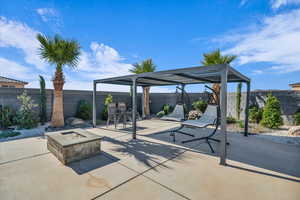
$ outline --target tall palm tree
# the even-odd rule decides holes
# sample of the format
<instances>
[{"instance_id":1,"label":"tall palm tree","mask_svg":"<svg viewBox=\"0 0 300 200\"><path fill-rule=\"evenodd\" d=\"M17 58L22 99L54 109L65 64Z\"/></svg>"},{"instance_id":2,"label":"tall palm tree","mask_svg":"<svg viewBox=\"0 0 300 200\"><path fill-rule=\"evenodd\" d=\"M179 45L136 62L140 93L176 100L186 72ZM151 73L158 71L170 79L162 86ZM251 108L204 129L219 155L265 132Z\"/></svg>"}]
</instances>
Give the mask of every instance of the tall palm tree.
<instances>
[{"instance_id":1,"label":"tall palm tree","mask_svg":"<svg viewBox=\"0 0 300 200\"><path fill-rule=\"evenodd\" d=\"M153 59L147 59L141 62L142 63L137 63L133 64L133 68L129 70L131 72L137 74L148 72L154 72L156 69L156 67L152 60ZM143 87L143 117L149 117L150 115L150 105L149 107L150 99L150 94L149 96L150 91L150 87L148 85L147 87Z\"/></svg>"},{"instance_id":2,"label":"tall palm tree","mask_svg":"<svg viewBox=\"0 0 300 200\"><path fill-rule=\"evenodd\" d=\"M209 53L204 53L203 56L204 57L201 63L205 66L220 64L229 64L238 57L235 55L221 55L221 53L220 49L218 49ZM213 84L213 86L212 88L217 92L215 93L219 96L214 96L214 99L219 99L220 89L220 84ZM217 102L212 102L215 103L219 103Z\"/></svg>"},{"instance_id":3,"label":"tall palm tree","mask_svg":"<svg viewBox=\"0 0 300 200\"><path fill-rule=\"evenodd\" d=\"M52 126L57 127L64 126L63 103L63 88L65 81L63 73L63 66L67 65L72 68L76 68L79 59L80 51L80 47L77 41L73 40L66 40L61 38L60 36L56 35L52 38L47 37L40 34L37 34L37 39L40 43L39 53L42 59L52 64L56 65L56 69L55 74L53 78L54 94L54 100L52 114Z\"/></svg>"}]
</instances>

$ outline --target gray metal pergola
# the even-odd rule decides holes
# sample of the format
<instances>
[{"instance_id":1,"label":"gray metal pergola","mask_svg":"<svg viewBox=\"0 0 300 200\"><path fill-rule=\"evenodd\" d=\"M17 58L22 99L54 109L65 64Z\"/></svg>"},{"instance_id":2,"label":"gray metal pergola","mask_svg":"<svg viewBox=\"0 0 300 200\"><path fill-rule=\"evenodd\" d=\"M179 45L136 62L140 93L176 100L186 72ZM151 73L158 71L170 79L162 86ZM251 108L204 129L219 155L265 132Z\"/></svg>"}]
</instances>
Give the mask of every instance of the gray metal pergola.
<instances>
[{"instance_id":1,"label":"gray metal pergola","mask_svg":"<svg viewBox=\"0 0 300 200\"><path fill-rule=\"evenodd\" d=\"M219 83L221 84L220 100L221 120L221 133L222 137L221 140L220 165L226 165L226 157L227 129L226 131L227 124L226 120L227 112L227 83L238 82L244 82L247 86L247 90L245 110L245 118L244 135L248 136L248 111L249 105L250 83L250 79L233 68L226 64L219 64L221 65L203 66L177 69L173 70L160 71L129 75L110 78L94 80L93 85L93 126L96 127L96 96L97 84L101 83L108 84L127 85L132 87L132 135L133 139L136 139L136 131L137 93L137 86L157 86L180 85L184 86L190 84Z\"/></svg>"}]
</instances>

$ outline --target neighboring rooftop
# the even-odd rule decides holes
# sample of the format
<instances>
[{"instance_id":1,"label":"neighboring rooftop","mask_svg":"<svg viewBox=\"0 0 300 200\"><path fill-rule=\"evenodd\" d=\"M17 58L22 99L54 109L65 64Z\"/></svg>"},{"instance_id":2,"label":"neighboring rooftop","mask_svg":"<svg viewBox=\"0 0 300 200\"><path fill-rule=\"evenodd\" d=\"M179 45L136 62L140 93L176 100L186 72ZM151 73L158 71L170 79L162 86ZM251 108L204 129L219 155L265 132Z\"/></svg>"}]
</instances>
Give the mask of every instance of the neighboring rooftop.
<instances>
[{"instance_id":1,"label":"neighboring rooftop","mask_svg":"<svg viewBox=\"0 0 300 200\"><path fill-rule=\"evenodd\" d=\"M300 90L300 82L295 83L289 84L292 88L292 90L298 90L296 91Z\"/></svg>"},{"instance_id":2,"label":"neighboring rooftop","mask_svg":"<svg viewBox=\"0 0 300 200\"><path fill-rule=\"evenodd\" d=\"M14 88L24 88L24 86L28 84L27 82L14 79L1 76L0 77L0 87L9 88L7 87Z\"/></svg>"}]
</instances>

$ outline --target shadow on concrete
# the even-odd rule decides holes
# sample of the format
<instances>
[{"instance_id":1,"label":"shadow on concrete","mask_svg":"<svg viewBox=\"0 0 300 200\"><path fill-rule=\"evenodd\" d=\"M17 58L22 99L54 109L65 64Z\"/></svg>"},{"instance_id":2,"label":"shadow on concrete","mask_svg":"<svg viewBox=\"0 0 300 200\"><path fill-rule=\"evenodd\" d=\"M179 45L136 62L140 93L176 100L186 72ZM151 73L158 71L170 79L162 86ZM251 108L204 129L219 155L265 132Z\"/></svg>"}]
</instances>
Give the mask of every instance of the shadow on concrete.
<instances>
[{"instance_id":1,"label":"shadow on concrete","mask_svg":"<svg viewBox=\"0 0 300 200\"><path fill-rule=\"evenodd\" d=\"M241 134L239 134L232 132L228 132L227 137L230 144L227 149L227 157L228 159L261 168L300 178L300 148L295 145L290 145L277 143L251 135L251 136L246 137ZM189 148L199 153L202 153L217 157L219 157L219 143L212 143L214 150L215 148L216 153L212 154L207 144L203 141L197 141L190 143L186 144L182 144L181 141L186 140L185 136L179 134L175 137L177 138L176 144L185 147L183 146L189 145ZM172 142L170 135L170 132L164 132L160 132L154 133L147 135L143 136L167 142ZM209 128L205 128L201 129L195 129L192 133L197 137L201 137L206 135L212 130ZM221 134L218 131L214 138L220 139ZM283 177L277 176L273 177L288 179ZM249 171L256 172L250 169L249 169ZM265 175L269 175L266 172ZM287 180L293 180L292 178Z\"/></svg>"},{"instance_id":2,"label":"shadow on concrete","mask_svg":"<svg viewBox=\"0 0 300 200\"><path fill-rule=\"evenodd\" d=\"M84 174L96 169L107 166L114 163L119 161L119 159L105 152L101 152L101 154L79 161L73 162L68 165L67 166L74 170L78 175Z\"/></svg>"},{"instance_id":3,"label":"shadow on concrete","mask_svg":"<svg viewBox=\"0 0 300 200\"><path fill-rule=\"evenodd\" d=\"M122 141L123 140L108 138L110 137L104 137L102 140L115 145L115 147L109 150L127 155L132 156L138 161L144 165L149 168L153 168L153 170L157 170L154 167L160 164L161 167L168 167L164 165L163 166L163 162L176 157L176 160L180 160L183 156L182 153L186 150L170 145L152 142L146 140L140 139L130 139Z\"/></svg>"}]
</instances>

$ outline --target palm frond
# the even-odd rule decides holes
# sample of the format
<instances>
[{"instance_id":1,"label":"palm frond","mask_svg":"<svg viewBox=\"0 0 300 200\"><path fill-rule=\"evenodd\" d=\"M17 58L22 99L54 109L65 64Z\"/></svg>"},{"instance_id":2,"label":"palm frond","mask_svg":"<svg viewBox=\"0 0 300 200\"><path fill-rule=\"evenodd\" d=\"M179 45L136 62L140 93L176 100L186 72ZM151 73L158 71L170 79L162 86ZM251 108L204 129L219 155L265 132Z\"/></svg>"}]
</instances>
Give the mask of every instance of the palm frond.
<instances>
[{"instance_id":1,"label":"palm frond","mask_svg":"<svg viewBox=\"0 0 300 200\"><path fill-rule=\"evenodd\" d=\"M129 69L130 72L137 74L148 72L154 72L156 70L156 66L153 62L152 59L147 59L141 62L142 63L137 63L133 64L133 68Z\"/></svg>"},{"instance_id":2,"label":"palm frond","mask_svg":"<svg viewBox=\"0 0 300 200\"><path fill-rule=\"evenodd\" d=\"M211 65L222 64L229 64L238 57L235 55L228 55L222 56L221 53L220 49L218 49L209 53L204 53L203 55L203 59L201 63L205 66Z\"/></svg>"}]
</instances>

